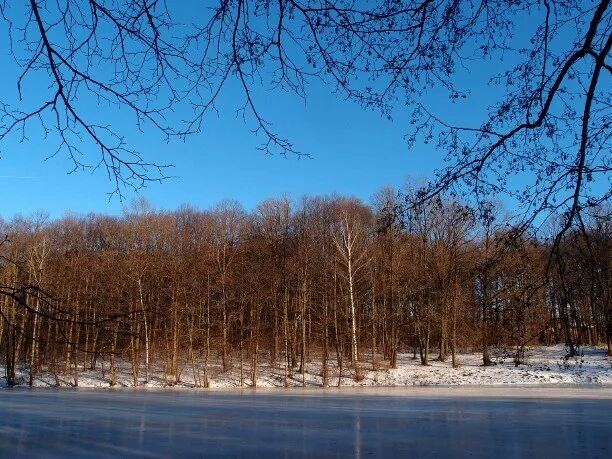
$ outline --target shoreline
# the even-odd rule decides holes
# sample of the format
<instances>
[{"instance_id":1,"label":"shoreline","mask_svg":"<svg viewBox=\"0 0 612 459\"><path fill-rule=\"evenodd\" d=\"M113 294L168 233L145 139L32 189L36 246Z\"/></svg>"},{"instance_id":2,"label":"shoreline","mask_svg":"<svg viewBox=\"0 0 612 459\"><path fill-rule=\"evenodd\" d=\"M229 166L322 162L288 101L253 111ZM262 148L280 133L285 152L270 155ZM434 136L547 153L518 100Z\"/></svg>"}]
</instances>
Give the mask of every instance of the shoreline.
<instances>
[{"instance_id":1,"label":"shoreline","mask_svg":"<svg viewBox=\"0 0 612 459\"><path fill-rule=\"evenodd\" d=\"M584 347L582 356L568 361L563 359L563 346L531 347L526 362L517 367L510 361L500 361L491 366L483 366L479 353L460 353L460 366L454 369L448 361L433 361L425 367L405 353L398 355L398 368L383 367L363 370L363 379L356 381L351 370L345 368L340 379L339 368L329 361L327 385L323 386L322 369L319 361L313 359L309 362L303 375L295 369L285 380L283 366L260 360L258 367L256 385L252 385L250 364L241 369L237 364L224 372L220 362L209 363L208 378L209 386L204 388L204 373L199 361L194 368L191 364L184 364L178 376L168 375L160 363L156 362L151 365L146 384L143 366L135 385L130 362L122 359L116 363L115 386L110 386L111 378L109 366L93 369L79 369L78 375L71 372L55 374L45 368L34 374L34 387L49 388L92 388L116 390L126 389L135 390L205 391L300 390L333 390L389 388L394 390L439 387L455 388L466 387L482 388L539 387L612 387L612 358L605 355L605 350L600 347ZM29 377L28 367L22 365L17 370L15 387L28 387ZM3 376L0 380L0 388L7 387L6 380ZM0 364L0 375L6 371Z\"/></svg>"},{"instance_id":2,"label":"shoreline","mask_svg":"<svg viewBox=\"0 0 612 459\"><path fill-rule=\"evenodd\" d=\"M451 398L459 396L474 398L535 398L539 397L554 398L577 398L612 399L612 384L601 384L587 383L583 384L503 385L446 385L412 386L378 386L304 387L219 387L211 388L176 386L162 387L155 386L123 387L77 387L61 386L45 387L37 386L31 387L27 386L1 387L0 391L13 392L22 392L93 393L113 393L124 394L128 393L151 394L159 393L174 394L256 395L295 396L351 396L360 395L376 397L420 397Z\"/></svg>"}]
</instances>

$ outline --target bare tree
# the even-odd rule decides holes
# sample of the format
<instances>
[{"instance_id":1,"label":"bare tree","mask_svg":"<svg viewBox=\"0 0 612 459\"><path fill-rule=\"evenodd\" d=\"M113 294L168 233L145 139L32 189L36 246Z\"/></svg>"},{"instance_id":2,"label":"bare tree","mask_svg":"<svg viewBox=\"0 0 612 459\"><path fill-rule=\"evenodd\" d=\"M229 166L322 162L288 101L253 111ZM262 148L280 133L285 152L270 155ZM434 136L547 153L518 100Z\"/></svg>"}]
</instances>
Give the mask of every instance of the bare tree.
<instances>
[{"instance_id":1,"label":"bare tree","mask_svg":"<svg viewBox=\"0 0 612 459\"><path fill-rule=\"evenodd\" d=\"M229 352L229 329L230 313L228 303L230 299L230 291L228 290L232 265L238 250L245 216L241 207L237 202L231 201L225 201L216 207L214 214L215 224L214 236L215 252L217 268L220 279L220 298L222 317L222 350L223 366L224 370L229 369L231 358Z\"/></svg>"},{"instance_id":2,"label":"bare tree","mask_svg":"<svg viewBox=\"0 0 612 459\"><path fill-rule=\"evenodd\" d=\"M564 216L556 241L575 224L578 213L610 201L609 187L589 186L594 180L605 184L610 171L610 114L607 90L612 68L608 61L612 45L610 0L542 0L473 2L460 0L414 0L361 3L350 0L220 1L211 8L195 8L193 28L172 21L171 6L157 0L102 2L31 0L23 5L5 1L0 4L4 26L19 73L15 100L3 101L0 141L14 135L24 138L27 126L37 123L58 139L59 149L73 161L75 168L104 167L120 193L123 183L137 188L148 181L166 177L164 166L148 162L143 155L125 145L119 128L84 110L80 103L91 99L118 108L129 108L139 127L153 126L167 139L200 131L206 114L216 110L224 88L236 83L244 98L239 110L263 137L263 150L300 154L291 142L274 131L262 112L257 90L261 88L284 90L305 98L309 81L327 81L335 94L390 117L397 104L413 119L409 140L433 142L446 154L446 165L421 198L425 199L454 186L467 197L508 192L523 205L523 220L527 222L559 213ZM434 112L427 104L430 93L442 92L460 108L471 101L469 81L461 75L466 71L483 71L482 61L499 62L503 55L503 64L491 65L491 82L499 96L475 126L465 126ZM182 125L167 117L183 103L195 114ZM48 91L31 94L28 90L40 77L47 82ZM78 151L88 151L83 143L95 145L98 156L90 159ZM513 180L527 169L531 172L527 179Z\"/></svg>"},{"instance_id":3,"label":"bare tree","mask_svg":"<svg viewBox=\"0 0 612 459\"><path fill-rule=\"evenodd\" d=\"M334 241L344 268L343 276L346 280L348 288L348 300L350 315L351 362L355 372L355 378L359 380L363 379L362 370L359 364L357 320L357 277L366 266L369 260L367 246L367 227L360 209L355 203L348 202L339 204L336 232L334 234Z\"/></svg>"},{"instance_id":4,"label":"bare tree","mask_svg":"<svg viewBox=\"0 0 612 459\"><path fill-rule=\"evenodd\" d=\"M272 365L282 359L278 376L283 384L306 383L313 355L321 355L321 384L329 384L334 376L340 385L349 367L357 378L365 376L364 354L382 349L376 368L393 367L411 343L414 357L421 353L421 364L428 365L432 348L439 342L442 356L450 350L456 367L459 349L483 348L483 363L495 363L493 350L507 346L515 348L515 364L522 364L529 343L604 343L610 341L609 286L610 215L603 209L583 219L584 228L567 231L560 246L564 270L555 274L547 270L554 241L527 238L522 228L507 227L488 215L477 215L476 228L472 228L472 211L447 197L410 207L398 206L398 222L385 231L373 232L373 214L379 227L390 214L378 206L402 202L385 193L374 210L350 198L306 198L293 210L288 199L267 201L253 215L228 202L205 212L190 209L168 212L125 213L120 217L93 215L43 222L38 218L15 217L0 228L12 235L0 244L0 353L8 384L15 384L20 374L29 373L33 385L42 371L76 386L84 370L99 370L111 385L124 383L122 363L131 367L131 385L141 384L143 363L147 380L155 376L152 369L163 369L168 384L178 384L190 368L194 384L206 386L218 371L229 370L232 356L241 355L241 381L257 384L263 353L269 353ZM335 347L336 363L328 357ZM300 363L303 373L294 378Z\"/></svg>"}]
</instances>

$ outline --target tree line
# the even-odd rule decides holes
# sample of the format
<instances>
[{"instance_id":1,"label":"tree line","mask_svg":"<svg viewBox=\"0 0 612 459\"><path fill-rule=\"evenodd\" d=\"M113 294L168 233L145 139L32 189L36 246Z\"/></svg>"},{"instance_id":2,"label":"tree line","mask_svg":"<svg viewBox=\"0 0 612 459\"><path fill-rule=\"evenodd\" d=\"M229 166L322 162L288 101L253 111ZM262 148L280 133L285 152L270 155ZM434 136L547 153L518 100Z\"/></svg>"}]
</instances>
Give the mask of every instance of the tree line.
<instances>
[{"instance_id":1,"label":"tree line","mask_svg":"<svg viewBox=\"0 0 612 459\"><path fill-rule=\"evenodd\" d=\"M485 365L495 364L491 349L508 348L517 365L523 362L526 345L565 343L569 356L576 355L583 344L607 343L608 354L612 356L611 220L605 211L580 216L580 225L564 233L562 240L531 237L529 229L513 227L499 204L487 202L474 209L447 197L420 201L418 191L382 188L368 205L355 198L339 196L307 197L294 201L286 197L263 201L251 213L229 199L205 211L186 206L174 211L155 211L143 200L136 201L120 216L93 214L84 216L68 215L52 221L44 212L0 222L0 230L7 235L0 247L0 349L8 385L14 384L18 367L27 369L31 385L39 372L70 376L77 386L80 370L104 368L111 386L117 383L117 362L130 362L134 386L147 382L156 364L170 384L180 383L182 373L192 373L197 386L208 387L213 361L225 371L240 366L240 383L255 385L262 358L275 365L284 381L304 375L315 361L324 387L335 383L330 368L360 381L366 370L397 367L399 353L410 353L425 366L433 359L448 360L457 368L460 350L479 350ZM559 234L551 224L551 235Z\"/></svg>"}]
</instances>

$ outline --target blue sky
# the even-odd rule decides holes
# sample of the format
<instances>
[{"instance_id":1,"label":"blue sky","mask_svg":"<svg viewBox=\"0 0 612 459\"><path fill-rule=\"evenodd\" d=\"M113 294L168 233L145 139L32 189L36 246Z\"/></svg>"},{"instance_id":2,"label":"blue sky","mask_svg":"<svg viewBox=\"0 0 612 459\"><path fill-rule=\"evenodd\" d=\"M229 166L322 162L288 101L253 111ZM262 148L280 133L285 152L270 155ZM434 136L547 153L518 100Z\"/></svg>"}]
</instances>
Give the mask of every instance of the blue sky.
<instances>
[{"instance_id":1,"label":"blue sky","mask_svg":"<svg viewBox=\"0 0 612 459\"><path fill-rule=\"evenodd\" d=\"M224 198L236 198L247 208L252 208L261 200L287 193L291 195L340 193L355 195L367 201L373 193L383 185L401 186L408 176L428 176L439 163L439 153L429 148L408 149L404 137L407 126L401 116L391 122L374 113L362 111L349 102L340 102L320 88L304 105L296 100L278 100L281 96L270 97L262 107L278 132L291 139L298 148L311 154L311 158L301 158L266 155L257 149L261 140L250 133L251 125L236 117L231 109L219 117L209 116L204 132L191 136L185 142L175 141L166 144L159 135L133 142L148 158L171 163L175 166L168 173L178 176L161 184L154 183L139 192L157 208L173 209L185 202L204 209ZM0 161L0 214L6 218L18 212L26 214L43 208L56 217L67 211L119 213L123 204L116 199L108 200L107 193L113 189L103 171L67 173L72 165L63 155L44 160L56 147L55 143L32 137L29 141L5 143ZM127 200L137 195L126 193Z\"/></svg>"},{"instance_id":2,"label":"blue sky","mask_svg":"<svg viewBox=\"0 0 612 459\"><path fill-rule=\"evenodd\" d=\"M142 152L147 160L174 164L171 174L177 176L161 184L151 183L137 194L125 192L126 202L107 198L113 188L104 171L68 173L73 165L63 154L45 159L55 151L56 142L44 138L41 131L31 130L25 142L13 137L0 144L0 215L7 219L18 213L27 214L43 209L56 218L67 212L85 213L96 212L116 214L134 197L144 195L155 208L174 209L185 203L201 208L206 208L225 198L238 199L248 210L264 199L285 194L298 198L305 194L325 194L336 193L356 196L366 201L383 185L402 186L408 178L432 177L434 169L442 166L441 153L430 145L418 144L409 150L404 138L407 131L409 110L397 109L393 121L386 120L377 113L362 110L353 103L340 100L323 84L311 85L308 98L304 101L284 93L257 93L259 107L278 133L291 140L299 150L312 154L310 159L267 155L256 149L262 140L251 133L253 125L234 114L239 99L235 89L229 86L222 100L219 116L209 114L203 132L190 137L185 141L164 142L162 136L153 131L138 134L128 113L97 105L96 101L80 101L82 109L89 113L105 113L116 126L125 127L130 146ZM431 94L428 103L433 112L466 122L478 124L491 95L482 73L462 75L477 90L465 105L452 104L441 94ZM19 70L8 54L7 44L0 41L0 64L5 71L4 83L0 89L0 100L14 99L16 76ZM37 80L30 82L29 90L35 95L49 90ZM174 114L177 120L191 116L187 111ZM484 64L490 70L496 70L493 64Z\"/></svg>"},{"instance_id":3,"label":"blue sky","mask_svg":"<svg viewBox=\"0 0 612 459\"><path fill-rule=\"evenodd\" d=\"M131 145L142 152L146 158L175 165L168 173L178 176L161 184L152 183L138 193L147 198L155 208L173 209L185 202L204 209L224 198L237 198L248 210L264 199L287 193L296 198L304 194L324 194L335 193L355 195L366 201L383 185L401 186L409 176L418 177L430 176L436 166L440 166L440 153L424 145L409 150L404 137L407 131L407 113L399 111L393 121L386 120L377 113L364 111L352 103L337 99L325 85L311 86L310 96L305 102L284 93L266 95L259 104L261 110L274 125L275 130L292 141L299 150L310 153L311 158L284 157L265 154L257 149L263 139L250 132L254 125L235 115L235 94L228 90L226 111L222 109L218 117L212 113L207 119L203 132L189 137L184 141L164 142L162 136L153 131L143 135L131 130ZM45 140L40 132L31 132L29 139L22 142L15 138L3 143L0 164L0 215L8 218L16 213L28 214L40 209L47 210L53 216L59 216L68 211L80 213L94 212L119 213L124 204L116 199L109 200L107 193L113 189L103 171L68 173L73 165L63 154L45 160L57 147L56 140ZM131 119L127 114L114 111L111 118L118 126L130 126ZM104 110L105 106L87 104L86 110ZM127 192L125 196L128 201L137 194ZM5 85L0 93L7 93L12 88ZM11 62L4 56L0 56L3 65ZM187 113L176 114L178 120Z\"/></svg>"}]
</instances>

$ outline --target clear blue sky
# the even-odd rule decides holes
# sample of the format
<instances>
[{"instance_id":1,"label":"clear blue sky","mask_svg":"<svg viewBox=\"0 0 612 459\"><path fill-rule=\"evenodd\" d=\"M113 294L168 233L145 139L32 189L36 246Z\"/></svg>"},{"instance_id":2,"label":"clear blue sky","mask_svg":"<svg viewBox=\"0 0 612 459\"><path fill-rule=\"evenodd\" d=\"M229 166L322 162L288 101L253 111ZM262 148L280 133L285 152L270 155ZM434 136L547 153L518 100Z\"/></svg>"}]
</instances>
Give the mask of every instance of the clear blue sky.
<instances>
[{"instance_id":1,"label":"clear blue sky","mask_svg":"<svg viewBox=\"0 0 612 459\"><path fill-rule=\"evenodd\" d=\"M383 185L402 186L408 177L431 177L435 168L441 166L441 154L431 146L419 144L409 150L403 137L408 129L408 111L397 110L394 120L389 121L372 112L363 111L354 104L340 100L325 85L312 85L306 102L282 93L259 94L259 108L274 124L275 130L292 141L297 148L312 155L311 159L298 159L294 157L267 156L256 149L260 142L250 131L253 126L235 115L237 97L230 85L224 96L220 116L211 115L203 132L190 137L184 142L165 143L155 132L137 133L130 118L125 112L109 111L108 115L118 125L126 127L130 145L143 152L147 160L171 163L175 166L171 173L178 176L161 184L150 184L138 194L126 193L126 201L143 194L155 208L173 209L185 203L201 208L209 207L224 198L235 198L249 210L263 199L286 193L296 198L306 194L325 194L334 193L354 195L366 201ZM56 149L56 143L45 140L39 131L30 131L28 140L20 142L14 137L1 145L0 172L0 215L9 219L16 213L29 214L42 208L56 218L69 211L78 213L97 212L117 214L125 204L116 199L108 200L107 193L113 189L103 171L68 174L72 163L62 155L45 160ZM466 106L453 105L442 96L432 95L428 105L435 112L465 122L480 122L486 104L493 101L481 75L466 74L477 90ZM14 99L16 75L20 71L9 56L6 42L0 39L0 66L6 71L0 91L0 100ZM109 110L105 107L86 101L84 109L92 112ZM49 92L47 88L34 82L31 91ZM188 118L190 113L176 113L176 119Z\"/></svg>"},{"instance_id":2,"label":"clear blue sky","mask_svg":"<svg viewBox=\"0 0 612 459\"><path fill-rule=\"evenodd\" d=\"M430 147L422 146L409 150L404 139L407 128L406 116L401 113L391 122L372 112L363 111L352 103L337 100L326 87L313 87L306 103L285 94L272 94L259 104L261 109L274 124L276 131L292 140L299 150L312 154L310 159L266 155L257 149L262 140L251 133L252 125L235 116L233 103L218 117L210 115L203 133L192 135L185 142L175 141L166 144L154 131L146 136L134 134L133 146L144 152L145 158L172 163L175 167L168 172L178 176L161 184L154 183L139 191L157 208L173 209L185 202L204 209L224 198L236 198L247 208L252 208L261 200L287 193L291 195L339 193L355 195L367 201L375 191L385 184L401 186L408 176L429 176L440 163L440 154ZM39 209L44 209L58 217L66 211L119 213L123 204L116 199L108 200L107 193L113 189L103 171L66 174L71 168L71 162L61 155L45 160L56 148L56 142L46 141L37 132L27 141L19 142L15 139L2 145L2 157L0 161L0 215L8 218L18 212L28 214ZM136 194L126 193L128 200Z\"/></svg>"},{"instance_id":3,"label":"clear blue sky","mask_svg":"<svg viewBox=\"0 0 612 459\"><path fill-rule=\"evenodd\" d=\"M236 198L247 208L252 208L261 200L287 193L291 195L339 193L355 195L367 201L382 184L401 186L409 175L415 177L429 175L439 163L439 154L430 148L408 149L403 137L406 131L405 120L386 121L376 114L362 111L350 103L337 101L322 90L312 95L305 106L298 101L278 100L283 96L271 97L262 106L278 132L289 138L303 151L311 153L311 159L267 155L256 149L260 142L250 131L251 125L235 118L232 108L218 118L211 116L203 133L194 135L183 142L164 143L161 136L138 140L133 144L149 158L172 163L175 167L169 172L178 176L161 184L154 183L139 192L157 208L173 209L185 202L204 209L224 198ZM92 174L85 172L67 174L72 164L62 156L44 160L56 148L56 144L32 137L29 141L5 143L0 161L0 214L6 218L18 212L26 214L42 208L57 217L66 211L119 213L122 205L116 198L109 202L107 194L112 188L103 171ZM136 194L127 193L128 200Z\"/></svg>"}]
</instances>

